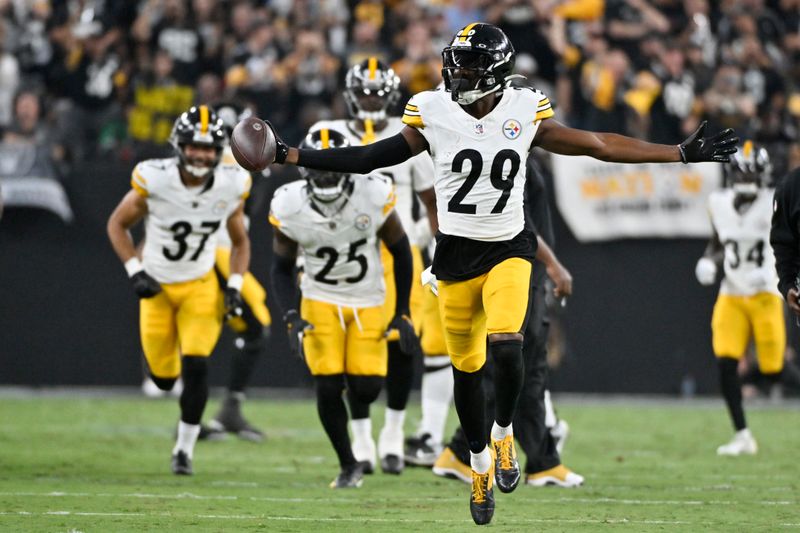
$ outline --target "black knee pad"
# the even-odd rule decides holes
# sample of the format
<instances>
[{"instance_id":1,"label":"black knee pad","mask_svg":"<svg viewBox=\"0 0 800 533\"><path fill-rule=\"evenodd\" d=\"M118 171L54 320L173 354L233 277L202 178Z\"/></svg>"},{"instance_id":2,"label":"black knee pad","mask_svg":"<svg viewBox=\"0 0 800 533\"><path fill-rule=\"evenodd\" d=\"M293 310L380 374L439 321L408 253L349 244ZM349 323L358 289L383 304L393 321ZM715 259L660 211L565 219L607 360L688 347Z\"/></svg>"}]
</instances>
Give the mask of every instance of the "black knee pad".
<instances>
[{"instance_id":1,"label":"black knee pad","mask_svg":"<svg viewBox=\"0 0 800 533\"><path fill-rule=\"evenodd\" d=\"M354 398L363 403L370 404L376 400L383 386L384 378L380 376L374 376L352 375L347 374L347 386Z\"/></svg>"},{"instance_id":2,"label":"black knee pad","mask_svg":"<svg viewBox=\"0 0 800 533\"><path fill-rule=\"evenodd\" d=\"M333 375L322 375L314 376L317 394L318 398L341 398L342 395L345 388L344 374L335 374Z\"/></svg>"},{"instance_id":3,"label":"black knee pad","mask_svg":"<svg viewBox=\"0 0 800 533\"><path fill-rule=\"evenodd\" d=\"M151 379L156 385L159 389L165 391L170 391L173 387L178 378L163 378L155 376L151 372L150 377Z\"/></svg>"}]
</instances>

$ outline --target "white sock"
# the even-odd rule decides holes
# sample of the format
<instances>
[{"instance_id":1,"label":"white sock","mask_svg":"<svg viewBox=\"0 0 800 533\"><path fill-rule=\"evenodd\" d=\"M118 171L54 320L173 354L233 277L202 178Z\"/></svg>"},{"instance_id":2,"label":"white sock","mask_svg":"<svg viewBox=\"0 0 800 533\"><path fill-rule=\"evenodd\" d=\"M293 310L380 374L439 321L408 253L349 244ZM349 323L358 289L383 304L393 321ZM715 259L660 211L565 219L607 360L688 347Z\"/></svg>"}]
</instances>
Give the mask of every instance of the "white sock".
<instances>
[{"instance_id":1,"label":"white sock","mask_svg":"<svg viewBox=\"0 0 800 533\"><path fill-rule=\"evenodd\" d=\"M404 410L396 410L386 407L385 413L384 430L391 432L396 432L403 433L403 429L406 411Z\"/></svg>"},{"instance_id":2,"label":"white sock","mask_svg":"<svg viewBox=\"0 0 800 533\"><path fill-rule=\"evenodd\" d=\"M551 398L550 391L546 389L544 392L545 418L545 426L549 429L554 428L558 420L554 410L553 404Z\"/></svg>"},{"instance_id":3,"label":"white sock","mask_svg":"<svg viewBox=\"0 0 800 533\"><path fill-rule=\"evenodd\" d=\"M444 437L444 432L453 394L453 376L452 369L449 365L449 356L425 356L425 367L435 367L445 364L449 366L432 371L423 372L421 392L422 417L419 426L418 434L421 435L426 433L430 434L435 443L442 444Z\"/></svg>"},{"instance_id":4,"label":"white sock","mask_svg":"<svg viewBox=\"0 0 800 533\"><path fill-rule=\"evenodd\" d=\"M487 446L480 452L476 454L471 452L470 453L471 460L470 461L472 470L480 474L484 474L488 472L491 466L491 455Z\"/></svg>"},{"instance_id":5,"label":"white sock","mask_svg":"<svg viewBox=\"0 0 800 533\"><path fill-rule=\"evenodd\" d=\"M177 440L172 452L174 456L179 450L186 453L190 459L193 457L193 450L200 432L200 425L188 424L179 420Z\"/></svg>"},{"instance_id":6,"label":"white sock","mask_svg":"<svg viewBox=\"0 0 800 533\"><path fill-rule=\"evenodd\" d=\"M748 427L743 429L736 432L735 436L745 438L752 438L752 435Z\"/></svg>"},{"instance_id":7,"label":"white sock","mask_svg":"<svg viewBox=\"0 0 800 533\"><path fill-rule=\"evenodd\" d=\"M350 427L353 437L353 446L354 444L372 440L372 426L370 418L365 418L361 419L354 419L350 421Z\"/></svg>"},{"instance_id":8,"label":"white sock","mask_svg":"<svg viewBox=\"0 0 800 533\"><path fill-rule=\"evenodd\" d=\"M513 435L513 428L511 423L506 427L499 426L496 421L493 424L491 431L491 438L494 440L502 440L509 435Z\"/></svg>"}]
</instances>

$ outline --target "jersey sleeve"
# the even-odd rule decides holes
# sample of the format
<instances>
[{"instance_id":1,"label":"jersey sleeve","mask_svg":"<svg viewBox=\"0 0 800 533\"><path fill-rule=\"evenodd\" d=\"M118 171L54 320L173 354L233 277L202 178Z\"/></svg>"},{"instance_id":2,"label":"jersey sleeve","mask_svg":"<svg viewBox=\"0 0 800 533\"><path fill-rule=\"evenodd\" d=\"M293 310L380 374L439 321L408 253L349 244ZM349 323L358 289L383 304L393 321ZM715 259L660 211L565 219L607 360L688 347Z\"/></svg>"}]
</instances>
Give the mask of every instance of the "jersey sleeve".
<instances>
[{"instance_id":1,"label":"jersey sleeve","mask_svg":"<svg viewBox=\"0 0 800 533\"><path fill-rule=\"evenodd\" d=\"M132 173L131 181L131 185L134 190L140 195L144 198L148 197L150 193L148 187L147 180L142 171L142 164L140 163L135 166L135 167Z\"/></svg>"},{"instance_id":2,"label":"jersey sleeve","mask_svg":"<svg viewBox=\"0 0 800 533\"><path fill-rule=\"evenodd\" d=\"M250 173L243 170L239 184L239 197L241 200L245 200L249 198L252 186L252 177Z\"/></svg>"},{"instance_id":3,"label":"jersey sleeve","mask_svg":"<svg viewBox=\"0 0 800 533\"><path fill-rule=\"evenodd\" d=\"M549 98L540 91L534 89L534 92L539 98L536 109L535 117L534 118L534 122L538 122L545 119L552 118L554 114Z\"/></svg>"},{"instance_id":4,"label":"jersey sleeve","mask_svg":"<svg viewBox=\"0 0 800 533\"><path fill-rule=\"evenodd\" d=\"M379 227L386 220L395 207L397 200L396 188L392 180L384 176L377 174L372 174L367 177L367 182L369 185L369 195L372 203L375 207L380 220Z\"/></svg>"},{"instance_id":5,"label":"jersey sleeve","mask_svg":"<svg viewBox=\"0 0 800 533\"><path fill-rule=\"evenodd\" d=\"M434 184L434 167L433 162L429 154L424 151L411 159L412 165L412 178L414 191L419 192L432 188Z\"/></svg>"},{"instance_id":6,"label":"jersey sleeve","mask_svg":"<svg viewBox=\"0 0 800 533\"><path fill-rule=\"evenodd\" d=\"M416 129L424 129L425 125L423 121L419 99L416 94L409 100L404 109L402 120L403 124L407 125Z\"/></svg>"},{"instance_id":7,"label":"jersey sleeve","mask_svg":"<svg viewBox=\"0 0 800 533\"><path fill-rule=\"evenodd\" d=\"M268 219L272 226L291 239L296 241L297 237L293 227L291 199L292 195L288 187L285 185L276 191L270 204Z\"/></svg>"}]
</instances>

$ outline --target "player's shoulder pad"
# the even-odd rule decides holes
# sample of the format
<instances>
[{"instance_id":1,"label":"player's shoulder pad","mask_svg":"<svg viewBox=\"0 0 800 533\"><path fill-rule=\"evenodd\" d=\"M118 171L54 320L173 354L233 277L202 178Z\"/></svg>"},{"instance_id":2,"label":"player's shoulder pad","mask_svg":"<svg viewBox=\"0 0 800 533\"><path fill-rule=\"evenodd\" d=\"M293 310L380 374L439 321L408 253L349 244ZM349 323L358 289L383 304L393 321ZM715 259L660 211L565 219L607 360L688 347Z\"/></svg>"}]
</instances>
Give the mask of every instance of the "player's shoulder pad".
<instances>
[{"instance_id":1,"label":"player's shoulder pad","mask_svg":"<svg viewBox=\"0 0 800 533\"><path fill-rule=\"evenodd\" d=\"M139 162L134 168L131 181L134 188L146 196L151 195L159 189L164 184L170 173L177 170L178 161L177 158L166 158L162 159L149 159Z\"/></svg>"},{"instance_id":2,"label":"player's shoulder pad","mask_svg":"<svg viewBox=\"0 0 800 533\"><path fill-rule=\"evenodd\" d=\"M535 113L534 121L536 121L552 117L554 113L552 105L549 99L541 90L528 86L512 87L513 94L517 96L523 104L524 108L530 110Z\"/></svg>"},{"instance_id":3,"label":"player's shoulder pad","mask_svg":"<svg viewBox=\"0 0 800 533\"><path fill-rule=\"evenodd\" d=\"M222 162L215 169L216 176L226 180L231 184L237 196L245 198L249 195L250 190L252 186L252 177L251 173L235 163L230 163Z\"/></svg>"},{"instance_id":4,"label":"player's shoulder pad","mask_svg":"<svg viewBox=\"0 0 800 533\"><path fill-rule=\"evenodd\" d=\"M302 211L307 199L306 184L305 180L300 179L283 185L276 190L271 201L270 210L271 214L283 221L287 218L297 214Z\"/></svg>"},{"instance_id":5,"label":"player's shoulder pad","mask_svg":"<svg viewBox=\"0 0 800 533\"><path fill-rule=\"evenodd\" d=\"M734 195L732 189L726 188L718 189L713 191L709 194L708 201L709 207L713 207L719 205L721 205L732 202Z\"/></svg>"},{"instance_id":6,"label":"player's shoulder pad","mask_svg":"<svg viewBox=\"0 0 800 533\"><path fill-rule=\"evenodd\" d=\"M365 175L353 175L354 185L357 193L366 198L370 205L383 208L389 204L393 207L396 202L395 197L395 186L393 181L387 176L377 173L373 173Z\"/></svg>"},{"instance_id":7,"label":"player's shoulder pad","mask_svg":"<svg viewBox=\"0 0 800 533\"><path fill-rule=\"evenodd\" d=\"M437 90L428 90L416 94L411 97L405 106L402 118L402 123L420 129L424 129L437 112L444 108L443 99L449 98L443 91Z\"/></svg>"}]
</instances>

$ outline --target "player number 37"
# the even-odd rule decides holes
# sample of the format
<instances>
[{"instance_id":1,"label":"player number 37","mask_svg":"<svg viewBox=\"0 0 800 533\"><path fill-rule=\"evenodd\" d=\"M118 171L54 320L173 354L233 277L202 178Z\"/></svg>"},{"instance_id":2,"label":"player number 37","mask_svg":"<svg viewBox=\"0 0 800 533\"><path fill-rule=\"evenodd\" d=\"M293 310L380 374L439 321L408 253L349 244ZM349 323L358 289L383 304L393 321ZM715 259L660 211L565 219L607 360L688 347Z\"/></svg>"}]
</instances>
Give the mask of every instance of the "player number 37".
<instances>
[{"instance_id":1,"label":"player number 37","mask_svg":"<svg viewBox=\"0 0 800 533\"><path fill-rule=\"evenodd\" d=\"M192 225L186 221L177 221L169 228L173 233L173 239L177 244L177 248L173 250L165 246L162 249L164 257L171 261L179 261L185 256L189 248L187 239L193 230ZM200 227L209 231L201 232L201 238L199 246L189 259L195 262L201 254L209 237L220 227L221 223L218 219L217 221L206 221L201 223Z\"/></svg>"}]
</instances>

